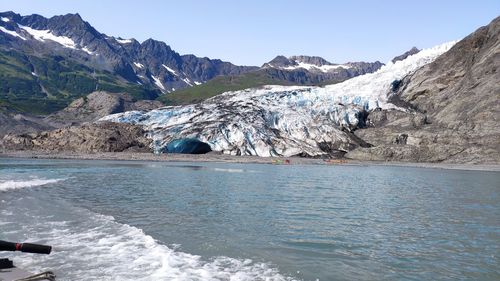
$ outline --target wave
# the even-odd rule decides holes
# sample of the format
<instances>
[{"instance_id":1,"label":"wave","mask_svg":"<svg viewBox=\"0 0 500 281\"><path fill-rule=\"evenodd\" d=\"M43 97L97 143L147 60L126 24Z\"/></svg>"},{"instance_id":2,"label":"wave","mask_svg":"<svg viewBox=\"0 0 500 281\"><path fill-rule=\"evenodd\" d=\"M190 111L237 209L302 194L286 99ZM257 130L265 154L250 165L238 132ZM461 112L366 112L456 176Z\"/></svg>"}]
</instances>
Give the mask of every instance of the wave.
<instances>
[{"instance_id":1,"label":"wave","mask_svg":"<svg viewBox=\"0 0 500 281\"><path fill-rule=\"evenodd\" d=\"M20 180L22 181L16 180L9 180L1 182L0 183L0 191L4 191L18 189L45 185L65 180L66 179L31 179L29 180Z\"/></svg>"},{"instance_id":2,"label":"wave","mask_svg":"<svg viewBox=\"0 0 500 281\"><path fill-rule=\"evenodd\" d=\"M219 172L237 173L243 173L247 171L243 169L226 168L214 168L211 170Z\"/></svg>"},{"instance_id":3,"label":"wave","mask_svg":"<svg viewBox=\"0 0 500 281\"><path fill-rule=\"evenodd\" d=\"M72 212L78 222L71 220L45 222L43 229L37 228L36 233L30 233L31 238L35 241L48 241L54 247L51 255L40 257L26 257L21 261L22 267L43 270L52 269L63 280L156 280L191 280L196 281L235 280L290 281L294 279L282 275L276 268L269 264L260 262L255 262L249 259L239 259L227 257L215 257L207 260L200 256L180 251L175 247L170 247L160 243L140 229L126 224L116 222L113 217L97 214L84 209L80 209L76 214Z\"/></svg>"}]
</instances>

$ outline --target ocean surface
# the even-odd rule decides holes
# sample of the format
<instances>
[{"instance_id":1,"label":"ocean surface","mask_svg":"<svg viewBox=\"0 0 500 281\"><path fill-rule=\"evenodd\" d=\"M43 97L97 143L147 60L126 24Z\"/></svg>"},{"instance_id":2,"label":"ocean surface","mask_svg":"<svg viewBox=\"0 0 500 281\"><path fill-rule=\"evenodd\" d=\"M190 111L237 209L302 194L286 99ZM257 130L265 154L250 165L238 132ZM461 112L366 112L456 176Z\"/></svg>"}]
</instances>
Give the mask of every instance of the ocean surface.
<instances>
[{"instance_id":1,"label":"ocean surface","mask_svg":"<svg viewBox=\"0 0 500 281\"><path fill-rule=\"evenodd\" d=\"M500 280L500 172L494 172L375 166L339 166L190 163L16 159L0 159L0 240L23 241L53 245L53 254L45 255L1 252L0 257L11 257L16 265L31 271L54 270L59 280L365 280Z\"/></svg>"}]
</instances>

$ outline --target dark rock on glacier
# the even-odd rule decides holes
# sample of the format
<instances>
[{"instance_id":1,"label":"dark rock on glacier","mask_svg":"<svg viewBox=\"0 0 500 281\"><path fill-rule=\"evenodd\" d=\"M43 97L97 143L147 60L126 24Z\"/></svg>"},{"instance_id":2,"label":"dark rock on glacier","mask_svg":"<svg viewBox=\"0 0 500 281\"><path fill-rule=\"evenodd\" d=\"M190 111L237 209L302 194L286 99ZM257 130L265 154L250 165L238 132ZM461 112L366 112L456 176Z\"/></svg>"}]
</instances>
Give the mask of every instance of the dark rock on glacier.
<instances>
[{"instance_id":1,"label":"dark rock on glacier","mask_svg":"<svg viewBox=\"0 0 500 281\"><path fill-rule=\"evenodd\" d=\"M394 63L398 61L400 61L406 59L408 56L416 54L421 51L418 48L414 47L413 47L408 51L406 52L401 55L394 57L391 61Z\"/></svg>"}]
</instances>

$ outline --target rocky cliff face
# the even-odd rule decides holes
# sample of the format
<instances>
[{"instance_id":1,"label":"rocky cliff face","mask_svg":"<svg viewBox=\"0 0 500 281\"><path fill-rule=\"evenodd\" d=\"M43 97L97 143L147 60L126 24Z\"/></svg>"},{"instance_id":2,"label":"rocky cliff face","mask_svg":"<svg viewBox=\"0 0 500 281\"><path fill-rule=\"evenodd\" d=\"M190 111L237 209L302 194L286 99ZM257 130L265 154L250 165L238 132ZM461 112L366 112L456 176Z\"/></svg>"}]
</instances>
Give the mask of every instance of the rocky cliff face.
<instances>
[{"instance_id":1,"label":"rocky cliff face","mask_svg":"<svg viewBox=\"0 0 500 281\"><path fill-rule=\"evenodd\" d=\"M283 156L296 155L314 157L339 156L344 152L348 158L364 160L386 160L430 162L481 163L500 163L500 131L498 127L500 108L499 68L500 64L500 17L489 25L480 29L457 43L452 42L421 51L383 67L376 72L351 79L342 83L323 87L266 87L226 93L195 106L166 107L159 110L144 112L133 111L109 116L100 120L139 124L148 131L148 136L153 139L153 146L160 149L176 138L196 138L210 145L213 150L236 155ZM282 57L277 59L283 63L283 68L294 67ZM322 63L318 59L310 62Z\"/></svg>"},{"instance_id":2,"label":"rocky cliff face","mask_svg":"<svg viewBox=\"0 0 500 281\"><path fill-rule=\"evenodd\" d=\"M409 113L390 111L369 115L375 121L373 128L356 131L360 137L375 145L375 147L358 149L348 154L352 158L363 159L417 161L436 161L482 163L500 163L500 131L499 127L500 115L500 16L486 26L479 29L459 42L451 49L431 63L404 78L392 98L393 102L411 109Z\"/></svg>"},{"instance_id":3,"label":"rocky cliff face","mask_svg":"<svg viewBox=\"0 0 500 281\"><path fill-rule=\"evenodd\" d=\"M9 133L16 134L27 133L31 133L46 130L53 129L53 127L45 122L42 118L35 116L4 111L0 113L0 138Z\"/></svg>"},{"instance_id":4,"label":"rocky cliff face","mask_svg":"<svg viewBox=\"0 0 500 281\"><path fill-rule=\"evenodd\" d=\"M413 47L411 49L401 55L395 57L391 60L394 64L396 61L400 61L406 59L408 56L413 55L419 52L421 50L417 49L419 48Z\"/></svg>"},{"instance_id":5,"label":"rocky cliff face","mask_svg":"<svg viewBox=\"0 0 500 281\"><path fill-rule=\"evenodd\" d=\"M44 117L27 114L23 114L14 112L4 109L0 113L0 138L7 134L18 134L35 133L48 130L70 126L78 126L84 123L91 123L105 116L116 113L133 110L152 110L163 106L162 102L147 100L136 100L128 94L122 93L111 93L99 91L100 92L94 92L84 97L77 99L64 109Z\"/></svg>"},{"instance_id":6,"label":"rocky cliff face","mask_svg":"<svg viewBox=\"0 0 500 281\"><path fill-rule=\"evenodd\" d=\"M60 127L72 125L78 125L83 123L96 121L101 118L108 115L131 110L153 110L164 105L158 101L145 100L135 101L130 95L123 93L111 93L98 91L76 100L64 109L48 116L44 118L47 123L55 127Z\"/></svg>"}]
</instances>

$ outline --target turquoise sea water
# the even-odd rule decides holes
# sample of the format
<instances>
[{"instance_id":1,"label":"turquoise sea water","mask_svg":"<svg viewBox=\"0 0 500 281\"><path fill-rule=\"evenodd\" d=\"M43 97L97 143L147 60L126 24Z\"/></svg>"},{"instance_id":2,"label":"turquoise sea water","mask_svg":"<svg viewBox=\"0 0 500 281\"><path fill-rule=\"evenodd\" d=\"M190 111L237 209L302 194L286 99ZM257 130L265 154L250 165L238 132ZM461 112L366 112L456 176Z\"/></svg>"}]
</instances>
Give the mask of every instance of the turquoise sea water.
<instances>
[{"instance_id":1,"label":"turquoise sea water","mask_svg":"<svg viewBox=\"0 0 500 281\"><path fill-rule=\"evenodd\" d=\"M61 280L426 280L500 280L500 173L400 167L362 166L267 165L253 164L140 162L0 159L0 240L39 242L54 245L53 254L46 256L2 252L0 256L12 258L17 265L34 271L48 269L55 271Z\"/></svg>"}]
</instances>

